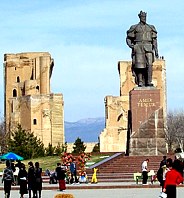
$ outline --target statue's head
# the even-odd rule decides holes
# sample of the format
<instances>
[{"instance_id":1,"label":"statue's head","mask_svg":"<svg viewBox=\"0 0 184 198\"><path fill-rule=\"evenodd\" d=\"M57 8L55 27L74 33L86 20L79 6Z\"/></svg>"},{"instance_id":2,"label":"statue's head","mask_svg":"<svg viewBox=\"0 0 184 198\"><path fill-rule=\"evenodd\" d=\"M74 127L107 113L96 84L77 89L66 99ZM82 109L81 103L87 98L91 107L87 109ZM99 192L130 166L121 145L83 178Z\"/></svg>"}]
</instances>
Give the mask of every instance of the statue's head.
<instances>
[{"instance_id":1,"label":"statue's head","mask_svg":"<svg viewBox=\"0 0 184 198\"><path fill-rule=\"evenodd\" d=\"M146 19L147 13L142 11L140 11L140 13L138 15L140 19L141 22L146 23Z\"/></svg>"},{"instance_id":2,"label":"statue's head","mask_svg":"<svg viewBox=\"0 0 184 198\"><path fill-rule=\"evenodd\" d=\"M142 11L140 11L139 15L138 13L139 18L142 17L146 17L147 13Z\"/></svg>"}]
</instances>

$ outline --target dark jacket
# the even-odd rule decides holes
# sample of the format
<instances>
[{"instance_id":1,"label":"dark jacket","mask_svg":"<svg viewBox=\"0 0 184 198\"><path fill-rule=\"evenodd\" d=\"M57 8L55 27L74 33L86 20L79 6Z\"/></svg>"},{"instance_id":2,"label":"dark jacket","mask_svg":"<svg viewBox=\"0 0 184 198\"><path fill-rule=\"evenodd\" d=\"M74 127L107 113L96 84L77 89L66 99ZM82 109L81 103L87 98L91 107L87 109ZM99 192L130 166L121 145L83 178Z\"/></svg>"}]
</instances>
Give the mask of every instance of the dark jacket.
<instances>
[{"instance_id":1,"label":"dark jacket","mask_svg":"<svg viewBox=\"0 0 184 198\"><path fill-rule=\"evenodd\" d=\"M14 177L12 169L9 167L8 167L4 169L3 176L2 180L5 181L3 180L10 181L14 182Z\"/></svg>"},{"instance_id":2,"label":"dark jacket","mask_svg":"<svg viewBox=\"0 0 184 198\"><path fill-rule=\"evenodd\" d=\"M56 172L57 180L64 180L66 176L65 173L66 171L60 167L59 166L56 168Z\"/></svg>"},{"instance_id":3,"label":"dark jacket","mask_svg":"<svg viewBox=\"0 0 184 198\"><path fill-rule=\"evenodd\" d=\"M71 173L75 173L76 171L76 165L73 161L70 165L70 171Z\"/></svg>"}]
</instances>

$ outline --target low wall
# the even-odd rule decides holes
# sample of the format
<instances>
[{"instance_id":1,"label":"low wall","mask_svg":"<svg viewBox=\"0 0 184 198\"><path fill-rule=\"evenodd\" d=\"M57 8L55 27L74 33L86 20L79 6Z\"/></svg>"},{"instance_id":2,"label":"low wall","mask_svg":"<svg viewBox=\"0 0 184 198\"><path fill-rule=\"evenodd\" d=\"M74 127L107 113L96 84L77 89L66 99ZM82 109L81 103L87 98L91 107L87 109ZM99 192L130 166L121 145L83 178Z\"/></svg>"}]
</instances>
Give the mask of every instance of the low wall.
<instances>
[{"instance_id":1,"label":"low wall","mask_svg":"<svg viewBox=\"0 0 184 198\"><path fill-rule=\"evenodd\" d=\"M84 145L86 146L85 153L89 153L92 152L92 151L94 147L98 142L85 142ZM70 153L74 150L73 149L74 143L67 143L67 152Z\"/></svg>"}]
</instances>

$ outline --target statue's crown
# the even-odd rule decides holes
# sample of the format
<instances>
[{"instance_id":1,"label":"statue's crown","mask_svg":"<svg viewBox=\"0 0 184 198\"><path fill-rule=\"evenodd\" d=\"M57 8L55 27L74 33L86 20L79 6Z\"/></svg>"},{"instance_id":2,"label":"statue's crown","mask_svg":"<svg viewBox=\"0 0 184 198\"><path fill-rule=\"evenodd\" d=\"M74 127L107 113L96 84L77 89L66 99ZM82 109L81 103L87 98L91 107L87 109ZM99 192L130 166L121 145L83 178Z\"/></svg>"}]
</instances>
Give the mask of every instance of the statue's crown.
<instances>
[{"instance_id":1,"label":"statue's crown","mask_svg":"<svg viewBox=\"0 0 184 198\"><path fill-rule=\"evenodd\" d=\"M140 17L141 16L145 16L146 18L147 13L142 11L139 11L141 12L137 15Z\"/></svg>"}]
</instances>

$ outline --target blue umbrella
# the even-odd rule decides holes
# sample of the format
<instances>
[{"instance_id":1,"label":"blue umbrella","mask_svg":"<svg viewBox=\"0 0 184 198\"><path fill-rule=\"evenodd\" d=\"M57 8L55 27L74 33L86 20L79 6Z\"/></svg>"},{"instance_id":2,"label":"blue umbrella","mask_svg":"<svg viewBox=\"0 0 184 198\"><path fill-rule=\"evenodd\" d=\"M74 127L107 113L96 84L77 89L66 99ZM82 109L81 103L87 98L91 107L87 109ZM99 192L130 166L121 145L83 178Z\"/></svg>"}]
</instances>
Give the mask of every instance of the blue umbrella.
<instances>
[{"instance_id":1,"label":"blue umbrella","mask_svg":"<svg viewBox=\"0 0 184 198\"><path fill-rule=\"evenodd\" d=\"M1 156L0 159L5 160L20 160L20 161L24 160L24 158L12 152L8 152L10 153L7 153Z\"/></svg>"}]
</instances>

